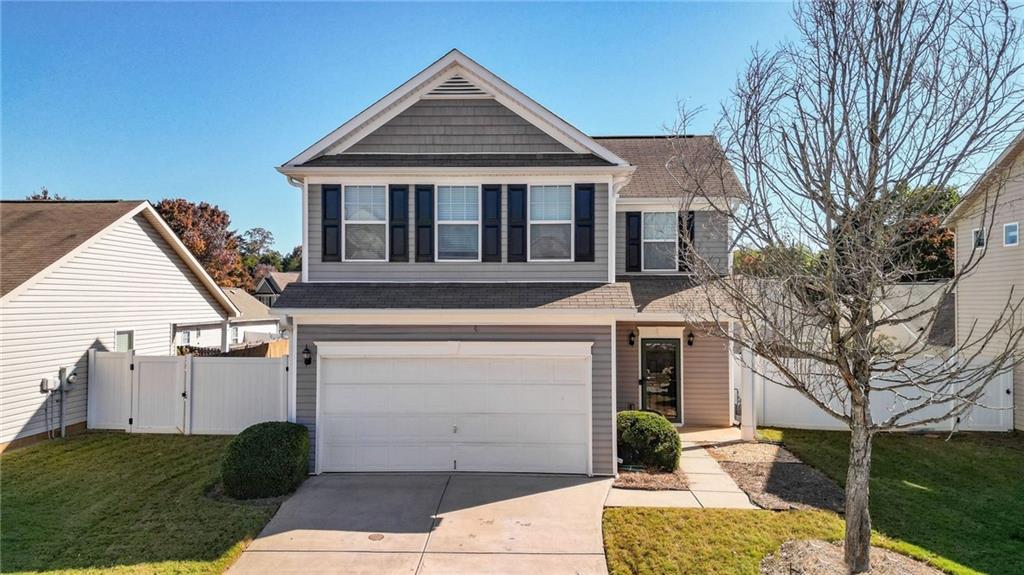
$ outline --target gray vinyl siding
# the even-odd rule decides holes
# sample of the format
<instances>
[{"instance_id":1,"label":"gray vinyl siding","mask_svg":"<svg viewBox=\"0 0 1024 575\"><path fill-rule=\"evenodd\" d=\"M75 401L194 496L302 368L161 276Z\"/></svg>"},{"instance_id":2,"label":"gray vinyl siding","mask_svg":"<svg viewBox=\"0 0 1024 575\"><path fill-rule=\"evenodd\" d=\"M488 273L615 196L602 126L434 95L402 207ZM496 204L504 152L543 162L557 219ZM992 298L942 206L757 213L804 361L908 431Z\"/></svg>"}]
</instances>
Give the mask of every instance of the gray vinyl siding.
<instances>
[{"instance_id":1,"label":"gray vinyl siding","mask_svg":"<svg viewBox=\"0 0 1024 575\"><path fill-rule=\"evenodd\" d=\"M683 396L683 425L699 425L728 426L731 422L729 407L730 391L728 346L724 339L697 332L693 347L682 342L680 347L683 366L682 390ZM638 325L670 325L666 324L619 322L616 329L617 369L616 388L617 410L637 409L639 400L640 354ZM632 330L638 333L636 345L628 346L628 335Z\"/></svg>"},{"instance_id":2,"label":"gray vinyl siding","mask_svg":"<svg viewBox=\"0 0 1024 575\"><path fill-rule=\"evenodd\" d=\"M39 391L39 380L56 378L60 366L76 370L78 380L67 397L64 420L68 425L86 421L88 349L114 351L115 330L134 330L134 349L139 354L168 355L171 349L172 323L220 322L226 313L142 214L109 231L86 249L2 306L0 313L0 417L0 443L45 432L44 396Z\"/></svg>"},{"instance_id":3,"label":"gray vinyl siding","mask_svg":"<svg viewBox=\"0 0 1024 575\"><path fill-rule=\"evenodd\" d=\"M417 102L343 152L347 154L371 153L382 154L437 153L564 153L572 151L538 128L493 99L425 99ZM326 153L338 153L331 150Z\"/></svg>"},{"instance_id":4,"label":"gray vinyl siding","mask_svg":"<svg viewBox=\"0 0 1024 575\"><path fill-rule=\"evenodd\" d=\"M612 414L612 355L610 327L606 326L403 326L313 325L300 324L298 328L297 349L311 348L314 360L310 366L299 365L296 375L296 410L297 422L309 427L311 443L310 464L312 470L315 445L316 423L316 342L339 341L435 341L458 340L491 341L592 341L592 394L593 468L596 475L611 475L615 473L614 447L614 430Z\"/></svg>"},{"instance_id":5,"label":"gray vinyl siding","mask_svg":"<svg viewBox=\"0 0 1024 575\"><path fill-rule=\"evenodd\" d=\"M502 202L502 262L322 262L322 218L321 185L310 185L308 205L309 213L309 281L316 281L502 281L561 281L606 282L608 278L608 194L607 184L597 184L595 196L595 262L507 262L507 190L503 185ZM410 186L409 213L409 253L415 252L415 207L413 186Z\"/></svg>"},{"instance_id":6,"label":"gray vinyl siding","mask_svg":"<svg viewBox=\"0 0 1024 575\"><path fill-rule=\"evenodd\" d=\"M724 275L729 273L728 261L729 253L729 232L728 221L725 215L716 212L706 211L695 211L694 216L694 246L697 253L714 268L717 273ZM625 274L626 258L626 229L625 212L616 212L616 274Z\"/></svg>"}]
</instances>

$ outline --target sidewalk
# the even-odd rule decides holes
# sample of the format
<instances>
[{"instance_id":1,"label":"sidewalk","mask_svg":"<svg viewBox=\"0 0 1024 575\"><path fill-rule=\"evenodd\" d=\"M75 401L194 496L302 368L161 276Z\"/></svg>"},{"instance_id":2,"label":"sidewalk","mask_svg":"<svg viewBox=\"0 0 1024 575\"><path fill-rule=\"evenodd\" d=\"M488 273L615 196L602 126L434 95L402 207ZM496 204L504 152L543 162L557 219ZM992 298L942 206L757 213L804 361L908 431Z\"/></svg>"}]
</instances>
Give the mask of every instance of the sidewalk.
<instances>
[{"instance_id":1,"label":"sidewalk","mask_svg":"<svg viewBox=\"0 0 1024 575\"><path fill-rule=\"evenodd\" d=\"M684 441L680 465L690 489L685 491L648 491L628 489L612 488L605 502L605 507L657 507L704 508L758 509L732 479L700 444L690 441Z\"/></svg>"}]
</instances>

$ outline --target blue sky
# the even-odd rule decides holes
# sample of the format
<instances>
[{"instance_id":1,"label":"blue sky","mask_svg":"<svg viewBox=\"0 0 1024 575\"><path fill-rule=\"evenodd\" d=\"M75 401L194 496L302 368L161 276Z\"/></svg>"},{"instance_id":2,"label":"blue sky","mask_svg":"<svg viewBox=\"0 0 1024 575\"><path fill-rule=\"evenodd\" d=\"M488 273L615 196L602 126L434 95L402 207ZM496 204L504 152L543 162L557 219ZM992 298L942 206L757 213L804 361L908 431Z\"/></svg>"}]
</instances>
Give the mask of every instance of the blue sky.
<instances>
[{"instance_id":1,"label":"blue sky","mask_svg":"<svg viewBox=\"0 0 1024 575\"><path fill-rule=\"evenodd\" d=\"M707 130L755 44L768 47L793 34L788 3L572 4L112 3L5 3L0 4L2 48L2 197L16 200L43 186L74 199L183 197L218 204L230 213L237 230L263 225L276 235L278 249L285 251L300 242L299 194L273 169L455 47L584 131L595 135L660 133L674 118L677 98L709 108L694 131Z\"/></svg>"}]
</instances>

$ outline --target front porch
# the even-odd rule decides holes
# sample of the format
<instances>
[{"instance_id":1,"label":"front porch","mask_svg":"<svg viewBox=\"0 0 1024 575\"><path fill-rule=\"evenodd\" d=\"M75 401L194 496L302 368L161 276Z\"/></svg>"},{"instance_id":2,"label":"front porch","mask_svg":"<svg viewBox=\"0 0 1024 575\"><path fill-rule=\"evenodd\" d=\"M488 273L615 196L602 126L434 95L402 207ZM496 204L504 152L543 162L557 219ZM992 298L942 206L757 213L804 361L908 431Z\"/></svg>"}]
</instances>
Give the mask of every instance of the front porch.
<instances>
[{"instance_id":1,"label":"front porch","mask_svg":"<svg viewBox=\"0 0 1024 575\"><path fill-rule=\"evenodd\" d=\"M713 334L707 325L698 323L636 322L618 322L616 328L616 406L618 411L638 409L657 411L677 425L685 441L712 442L739 439L739 429L732 427L736 420L734 413L735 382L728 341Z\"/></svg>"}]
</instances>

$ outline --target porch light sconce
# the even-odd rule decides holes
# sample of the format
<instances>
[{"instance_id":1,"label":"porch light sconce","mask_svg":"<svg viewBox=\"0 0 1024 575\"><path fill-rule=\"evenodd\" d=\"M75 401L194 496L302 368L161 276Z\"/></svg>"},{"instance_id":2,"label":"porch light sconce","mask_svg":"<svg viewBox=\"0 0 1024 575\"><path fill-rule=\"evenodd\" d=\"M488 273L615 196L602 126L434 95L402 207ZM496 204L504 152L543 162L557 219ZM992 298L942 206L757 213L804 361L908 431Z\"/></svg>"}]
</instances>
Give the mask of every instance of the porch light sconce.
<instances>
[{"instance_id":1,"label":"porch light sconce","mask_svg":"<svg viewBox=\"0 0 1024 575\"><path fill-rule=\"evenodd\" d=\"M635 331L631 330L628 335L628 337L627 341L629 346L631 347L635 346L636 340L636 335Z\"/></svg>"},{"instance_id":2,"label":"porch light sconce","mask_svg":"<svg viewBox=\"0 0 1024 575\"><path fill-rule=\"evenodd\" d=\"M686 339L687 345L691 347L693 346L695 337L693 331L689 332Z\"/></svg>"},{"instance_id":3,"label":"porch light sconce","mask_svg":"<svg viewBox=\"0 0 1024 575\"><path fill-rule=\"evenodd\" d=\"M302 356L304 365L309 366L312 360L311 352L307 344L302 352Z\"/></svg>"}]
</instances>

